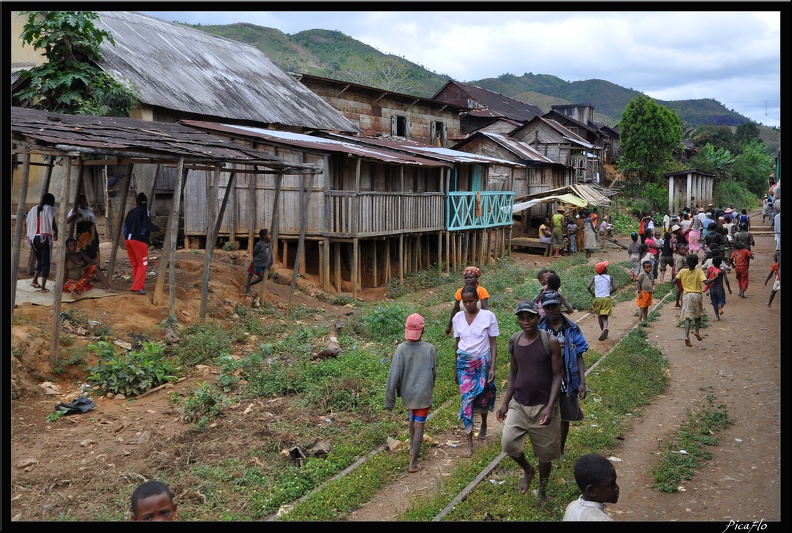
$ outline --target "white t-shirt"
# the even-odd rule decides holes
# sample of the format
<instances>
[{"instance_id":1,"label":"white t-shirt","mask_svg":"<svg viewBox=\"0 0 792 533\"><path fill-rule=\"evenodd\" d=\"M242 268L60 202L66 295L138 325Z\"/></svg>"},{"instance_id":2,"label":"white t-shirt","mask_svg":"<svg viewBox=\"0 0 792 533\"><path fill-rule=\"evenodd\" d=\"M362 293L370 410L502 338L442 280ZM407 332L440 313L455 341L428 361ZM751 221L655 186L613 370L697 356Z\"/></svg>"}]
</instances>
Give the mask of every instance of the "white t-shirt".
<instances>
[{"instance_id":1,"label":"white t-shirt","mask_svg":"<svg viewBox=\"0 0 792 533\"><path fill-rule=\"evenodd\" d=\"M571 502L567 507L562 521L614 521L607 512L603 503L583 500L581 495L577 500Z\"/></svg>"},{"instance_id":2,"label":"white t-shirt","mask_svg":"<svg viewBox=\"0 0 792 533\"><path fill-rule=\"evenodd\" d=\"M454 337L459 337L458 349L462 350L474 355L483 355L490 351L490 336L495 337L499 335L499 330L497 320L494 314L488 310L479 310L471 324L467 323L465 310L455 314L452 321Z\"/></svg>"}]
</instances>

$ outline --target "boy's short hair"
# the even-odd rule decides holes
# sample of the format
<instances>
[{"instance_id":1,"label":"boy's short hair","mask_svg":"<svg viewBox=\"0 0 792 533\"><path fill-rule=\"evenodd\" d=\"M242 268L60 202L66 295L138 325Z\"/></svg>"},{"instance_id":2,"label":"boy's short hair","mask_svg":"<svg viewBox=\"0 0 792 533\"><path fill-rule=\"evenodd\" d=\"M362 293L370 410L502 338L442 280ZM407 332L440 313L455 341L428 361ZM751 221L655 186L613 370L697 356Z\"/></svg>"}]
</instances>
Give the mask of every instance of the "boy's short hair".
<instances>
[{"instance_id":1,"label":"boy's short hair","mask_svg":"<svg viewBox=\"0 0 792 533\"><path fill-rule=\"evenodd\" d=\"M166 494L171 501L173 501L173 495L168 486L164 482L153 480L142 483L134 490L131 497L131 511L133 515L137 515L138 504L140 500L143 500L149 497L161 494Z\"/></svg>"},{"instance_id":2,"label":"boy's short hair","mask_svg":"<svg viewBox=\"0 0 792 533\"><path fill-rule=\"evenodd\" d=\"M585 493L588 486L599 486L604 478L613 472L614 468L611 462L607 459L597 454L587 454L582 456L575 462L574 469L574 476L581 493Z\"/></svg>"},{"instance_id":3,"label":"boy's short hair","mask_svg":"<svg viewBox=\"0 0 792 533\"><path fill-rule=\"evenodd\" d=\"M722 263L722 258L720 255L716 255L712 257L712 264L717 267L721 265Z\"/></svg>"},{"instance_id":4,"label":"boy's short hair","mask_svg":"<svg viewBox=\"0 0 792 533\"><path fill-rule=\"evenodd\" d=\"M646 266L647 265L651 266L651 261L643 261L642 264L642 266Z\"/></svg>"},{"instance_id":5,"label":"boy's short hair","mask_svg":"<svg viewBox=\"0 0 792 533\"><path fill-rule=\"evenodd\" d=\"M548 276L546 281L548 288L556 290L560 289L561 281L561 277L557 274L553 273Z\"/></svg>"}]
</instances>

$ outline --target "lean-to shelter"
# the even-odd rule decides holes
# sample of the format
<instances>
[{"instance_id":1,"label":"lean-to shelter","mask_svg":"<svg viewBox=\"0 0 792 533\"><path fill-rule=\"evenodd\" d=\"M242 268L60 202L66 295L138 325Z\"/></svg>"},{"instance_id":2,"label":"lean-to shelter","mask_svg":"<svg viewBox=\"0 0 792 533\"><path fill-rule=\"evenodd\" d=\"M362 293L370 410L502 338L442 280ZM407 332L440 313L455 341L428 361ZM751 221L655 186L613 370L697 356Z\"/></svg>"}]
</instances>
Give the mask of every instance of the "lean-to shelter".
<instances>
[{"instance_id":1,"label":"lean-to shelter","mask_svg":"<svg viewBox=\"0 0 792 533\"><path fill-rule=\"evenodd\" d=\"M121 212L108 214L108 221L112 221L112 252L106 276L111 280L125 212L126 200L132 175L132 165L152 165L156 167L176 167L177 183L165 233L163 261L168 261L170 308L172 314L175 306L174 268L181 195L194 170L207 170L202 187L216 192L221 176L228 174L227 182L233 183L235 174L242 169L249 173L312 174L317 170L310 165L285 161L269 153L242 145L204 131L181 124L152 122L128 118L60 114L12 106L11 113L12 164L20 169L19 195L11 200L17 209L11 282L11 313L13 313L17 273L32 155L60 158L65 169L60 180L61 202L56 207L58 227L65 233L67 211L77 200L70 195L72 174L80 181L86 169L97 166L127 165L128 171L122 180L119 192L122 198L118 206ZM208 202L207 242L215 242L217 230L229 199L226 194L216 214L216 202ZM52 290L54 299L51 362L56 363L61 295L60 290ZM55 288L63 287L65 273L61 267L65 256L64 238L56 243L56 256L53 260L57 274ZM204 268L201 319L205 316L209 269L213 246L206 250L206 264ZM154 297L154 303L163 303L163 294L165 267L159 270ZM157 171L151 188L156 188ZM217 194L206 197L217 198Z\"/></svg>"}]
</instances>

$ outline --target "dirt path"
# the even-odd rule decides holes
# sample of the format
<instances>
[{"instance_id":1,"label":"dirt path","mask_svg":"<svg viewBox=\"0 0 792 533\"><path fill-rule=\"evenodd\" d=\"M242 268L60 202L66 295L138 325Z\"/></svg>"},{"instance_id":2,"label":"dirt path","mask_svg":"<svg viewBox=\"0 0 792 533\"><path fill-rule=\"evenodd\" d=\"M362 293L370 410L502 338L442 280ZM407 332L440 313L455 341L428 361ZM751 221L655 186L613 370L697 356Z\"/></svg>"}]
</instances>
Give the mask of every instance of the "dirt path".
<instances>
[{"instance_id":1,"label":"dirt path","mask_svg":"<svg viewBox=\"0 0 792 533\"><path fill-rule=\"evenodd\" d=\"M755 261L750 265L751 279L745 299L738 297L737 281L732 273L730 278L733 294L728 296L722 321L716 321L707 297L705 301L710 324L702 333L704 340L689 348L684 345L684 331L670 295L662 307L659 318L647 330L648 339L660 349L670 364L670 382L666 392L640 412L621 445L612 453L622 461L616 464L621 492L619 503L608 507L616 521L727 521L780 520L780 341L779 328L781 301L779 291L770 310L766 305L770 289L763 284L772 264L774 239L764 226L756 228ZM704 397L709 394L716 396L716 404L724 404L734 424L718 433L719 444L711 449L714 457L689 480L682 483L683 492L663 493L651 487L650 470L658 461L657 448L687 419L688 413L708 406ZM419 499L432 498L438 479L449 474L462 458L464 435L459 431L455 434L433 436L442 446L430 448L423 460L424 469L415 474L403 473L392 483L382 488L376 496L348 517L348 521L392 521ZM599 328L595 316L586 316L579 323L592 348L606 354L618 340L638 323L634 302L625 302L615 306L609 325L609 338L598 342ZM499 439L502 426L491 417L489 438ZM613 248L603 256L613 262L622 261L624 252ZM457 449L443 444L447 441L459 443ZM577 311L572 318L578 322L581 313Z\"/></svg>"},{"instance_id":2,"label":"dirt path","mask_svg":"<svg viewBox=\"0 0 792 533\"><path fill-rule=\"evenodd\" d=\"M722 322L716 322L709 308L710 326L703 330L705 340L686 348L673 305L666 304L648 332L670 362L671 381L667 392L639 413L622 446L612 452L623 461L617 464L621 494L619 503L610 508L617 520L692 520L711 521L744 520L780 520L780 292L769 310L765 305L771 288L762 285L772 263L773 236L757 234L756 260L751 267L752 280L745 300L737 297L735 277ZM185 381L132 402L96 397L97 411L90 417L68 417L52 425L46 421L55 403L77 395L86 375L76 367L56 375L49 369L47 332L51 328L52 308L27 305L16 310L12 334L12 390L20 396L10 403L10 475L13 486L10 517L23 520L50 520L76 507L92 504L96 497L83 487L102 485L98 480L116 480L124 472L146 472L152 450L183 432L176 410L168 400L171 393L187 390L197 382L217 377L211 369L199 369ZM686 492L664 494L650 488L649 471L656 461L659 439L665 439L701 401L705 394L713 394L736 422L719 434L720 444L712 450L714 458L685 483ZM447 476L461 463L465 439L462 429L447 435L434 434L429 424L428 433L442 445L430 448L423 460L424 469L417 474L404 473L380 491L376 497L349 516L348 521L392 521L417 498L431 498L439 480ZM151 304L151 296L128 294L120 297L75 302L62 308L96 318L122 340L151 329L163 320L163 307ZM246 262L224 252L214 254L221 264L212 267L209 309L221 315L232 315L235 305L246 305L243 296ZM177 257L178 312L180 322L191 324L197 320L200 306L200 275L204 256L185 253ZM605 354L636 322L634 303L616 305L607 341L597 342L599 330L594 316L579 322L594 349ZM229 439L243 450L252 436L241 410L227 414ZM295 293L296 305L325 306L329 316L338 309L311 296L311 288ZM285 310L289 287L273 283L268 286L273 304ZM113 283L122 290L129 291L128 264L122 252L117 266L120 276ZM52 395L41 388L38 376L52 376L61 391ZM288 416L287 405L268 404L253 411L263 417L265 411ZM626 259L625 250L610 246L602 257L615 263ZM535 268L553 260L527 254L515 254ZM489 440L499 440L501 426L491 414ZM359 297L379 299L382 295L367 291ZM769 224L757 225L756 232L769 229ZM578 320L584 313L577 311L571 318ZM155 259L150 270L160 268Z\"/></svg>"}]
</instances>

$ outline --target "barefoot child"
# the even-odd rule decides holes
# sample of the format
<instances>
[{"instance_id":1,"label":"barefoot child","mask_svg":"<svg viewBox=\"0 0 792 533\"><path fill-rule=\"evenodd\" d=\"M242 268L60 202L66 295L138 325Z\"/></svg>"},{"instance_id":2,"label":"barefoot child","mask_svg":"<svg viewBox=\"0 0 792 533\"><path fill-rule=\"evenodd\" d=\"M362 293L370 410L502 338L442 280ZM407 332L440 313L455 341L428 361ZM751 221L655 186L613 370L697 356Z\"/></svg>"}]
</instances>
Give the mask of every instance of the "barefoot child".
<instances>
[{"instance_id":1,"label":"barefoot child","mask_svg":"<svg viewBox=\"0 0 792 533\"><path fill-rule=\"evenodd\" d=\"M724 282L730 294L732 294L728 278L726 269L722 268L722 263L723 259L720 255L716 255L711 258L711 266L704 270L709 284L704 287L704 293L709 292L711 303L715 313L716 319L720 321L720 316L723 315L723 308L726 303Z\"/></svg>"},{"instance_id":2,"label":"barefoot child","mask_svg":"<svg viewBox=\"0 0 792 533\"><path fill-rule=\"evenodd\" d=\"M465 285L462 290L462 301L464 312L457 313L452 320L454 336L456 340L455 382L460 386L461 402L458 418L464 422L464 429L467 436L467 448L463 456L469 458L472 454L473 434L475 427L473 415L478 412L481 416L481 425L478 436L479 440L486 438L487 428L487 413L493 411L496 393L495 374L497 351L497 337L499 333L497 318L491 311L478 308L478 295L475 285Z\"/></svg>"},{"instance_id":3,"label":"barefoot child","mask_svg":"<svg viewBox=\"0 0 792 533\"><path fill-rule=\"evenodd\" d=\"M542 297L545 292L556 292L560 298L562 305L567 313L571 314L574 310L562 294L560 289L561 283L560 276L552 270L542 269L537 276L538 279L542 286L534 299L538 306L539 310L540 319L545 317L546 315L543 308Z\"/></svg>"},{"instance_id":4,"label":"barefoot child","mask_svg":"<svg viewBox=\"0 0 792 533\"><path fill-rule=\"evenodd\" d=\"M273 263L273 259L270 246L271 234L267 228L259 230L259 240L254 247L253 252L253 260L248 269L248 273L245 291L246 297L251 294L250 290L252 285L262 282L265 278L266 273ZM254 282L253 278L254 274L257 278Z\"/></svg>"},{"instance_id":5,"label":"barefoot child","mask_svg":"<svg viewBox=\"0 0 792 533\"><path fill-rule=\"evenodd\" d=\"M131 499L131 521L175 521L177 518L177 506L173 499L173 495L168 487L165 483L158 481L148 481L137 487L132 494Z\"/></svg>"},{"instance_id":6,"label":"barefoot child","mask_svg":"<svg viewBox=\"0 0 792 533\"><path fill-rule=\"evenodd\" d=\"M611 295L616 289L613 280L607 273L608 260L595 264L595 270L596 274L590 281L587 287L593 299L592 310L597 315L600 328L602 332L598 339L600 341L607 339L608 333L608 320L612 313L612 299Z\"/></svg>"},{"instance_id":7,"label":"barefoot child","mask_svg":"<svg viewBox=\"0 0 792 533\"><path fill-rule=\"evenodd\" d=\"M539 482L537 501L542 504L546 499L546 488L552 468L552 461L560 458L561 420L558 400L564 371L560 344L557 338L538 328L539 318L537 304L529 299L518 304L515 312L520 330L509 339L510 369L507 388L500 407L496 413L497 420L504 421L501 441L502 451L513 459L524 471L517 488L521 494L527 493L537 470L527 461L524 451L526 438L530 438L533 454L538 458Z\"/></svg>"},{"instance_id":8,"label":"barefoot child","mask_svg":"<svg viewBox=\"0 0 792 533\"><path fill-rule=\"evenodd\" d=\"M652 305L655 280L652 271L652 261L643 261L642 266L643 270L636 280L637 290L637 304L639 311L639 320L644 327L648 327L648 308Z\"/></svg>"},{"instance_id":9,"label":"barefoot child","mask_svg":"<svg viewBox=\"0 0 792 533\"><path fill-rule=\"evenodd\" d=\"M605 508L605 503L617 503L619 496L619 487L616 482L617 476L614 466L608 459L596 454L587 454L580 457L574 465L574 474L576 482L582 494L579 499L572 502L567 506L563 521L613 521Z\"/></svg>"},{"instance_id":10,"label":"barefoot child","mask_svg":"<svg viewBox=\"0 0 792 533\"><path fill-rule=\"evenodd\" d=\"M689 254L686 259L686 268L676 273L676 278L681 282L683 290L681 318L685 319L685 345L692 348L692 344L689 337L690 332L691 320L695 322L695 329L694 334L698 341L704 340L700 335L700 330L701 318L704 313L702 301L702 294L703 284L707 281L706 276L702 270L697 268L699 257L695 254Z\"/></svg>"},{"instance_id":11,"label":"barefoot child","mask_svg":"<svg viewBox=\"0 0 792 533\"><path fill-rule=\"evenodd\" d=\"M407 318L405 325L404 341L397 346L390 368L386 388L385 409L390 410L394 408L396 396L401 396L403 406L409 409L410 449L409 473L417 472L421 467L417 462L423 440L425 423L433 402L433 393L436 377L436 349L432 344L421 340L426 322L420 314L414 313Z\"/></svg>"}]
</instances>

